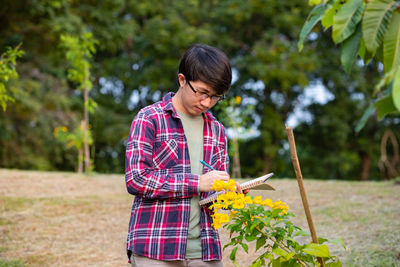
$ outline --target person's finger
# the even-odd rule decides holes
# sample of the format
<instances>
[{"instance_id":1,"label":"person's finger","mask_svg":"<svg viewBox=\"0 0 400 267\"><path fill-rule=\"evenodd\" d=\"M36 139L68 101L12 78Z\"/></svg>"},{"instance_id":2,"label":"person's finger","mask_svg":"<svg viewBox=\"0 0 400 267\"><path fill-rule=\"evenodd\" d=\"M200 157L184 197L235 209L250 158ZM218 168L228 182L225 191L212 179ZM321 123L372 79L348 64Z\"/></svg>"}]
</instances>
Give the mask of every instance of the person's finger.
<instances>
[{"instance_id":1,"label":"person's finger","mask_svg":"<svg viewBox=\"0 0 400 267\"><path fill-rule=\"evenodd\" d=\"M217 179L219 179L225 181L229 181L229 176L217 176L216 180Z\"/></svg>"},{"instance_id":2,"label":"person's finger","mask_svg":"<svg viewBox=\"0 0 400 267\"><path fill-rule=\"evenodd\" d=\"M244 191L243 189L243 194L245 194L245 195L249 193L250 191L250 189L245 189Z\"/></svg>"},{"instance_id":3,"label":"person's finger","mask_svg":"<svg viewBox=\"0 0 400 267\"><path fill-rule=\"evenodd\" d=\"M236 182L236 186L238 193L243 193L241 188L239 184L239 183Z\"/></svg>"},{"instance_id":4,"label":"person's finger","mask_svg":"<svg viewBox=\"0 0 400 267\"><path fill-rule=\"evenodd\" d=\"M229 176L229 174L228 173L224 171L219 171L216 170L212 171L212 172L218 175L225 176Z\"/></svg>"}]
</instances>

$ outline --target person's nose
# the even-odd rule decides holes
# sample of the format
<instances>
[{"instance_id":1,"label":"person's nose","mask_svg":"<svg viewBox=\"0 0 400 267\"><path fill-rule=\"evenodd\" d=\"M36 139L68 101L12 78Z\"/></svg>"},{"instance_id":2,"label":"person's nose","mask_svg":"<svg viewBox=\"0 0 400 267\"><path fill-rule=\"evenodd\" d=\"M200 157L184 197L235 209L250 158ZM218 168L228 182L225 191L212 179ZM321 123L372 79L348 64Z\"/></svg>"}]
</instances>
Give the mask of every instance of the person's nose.
<instances>
[{"instance_id":1,"label":"person's nose","mask_svg":"<svg viewBox=\"0 0 400 267\"><path fill-rule=\"evenodd\" d=\"M210 97L206 97L208 98L204 99L200 102L202 106L206 107L207 108L211 108L214 104Z\"/></svg>"}]
</instances>

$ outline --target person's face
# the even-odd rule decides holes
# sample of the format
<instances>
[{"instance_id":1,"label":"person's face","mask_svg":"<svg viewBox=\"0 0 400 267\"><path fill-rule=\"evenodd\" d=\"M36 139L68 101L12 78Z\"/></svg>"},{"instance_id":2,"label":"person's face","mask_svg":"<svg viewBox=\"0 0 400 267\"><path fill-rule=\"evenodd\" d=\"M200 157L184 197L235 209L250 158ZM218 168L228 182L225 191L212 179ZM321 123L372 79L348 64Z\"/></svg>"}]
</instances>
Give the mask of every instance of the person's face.
<instances>
[{"instance_id":1,"label":"person's face","mask_svg":"<svg viewBox=\"0 0 400 267\"><path fill-rule=\"evenodd\" d=\"M181 94L183 112L192 116L196 116L200 115L211 108L217 103L220 98L216 93L210 86L205 83L201 81L187 81L183 74L179 74L179 79Z\"/></svg>"}]
</instances>

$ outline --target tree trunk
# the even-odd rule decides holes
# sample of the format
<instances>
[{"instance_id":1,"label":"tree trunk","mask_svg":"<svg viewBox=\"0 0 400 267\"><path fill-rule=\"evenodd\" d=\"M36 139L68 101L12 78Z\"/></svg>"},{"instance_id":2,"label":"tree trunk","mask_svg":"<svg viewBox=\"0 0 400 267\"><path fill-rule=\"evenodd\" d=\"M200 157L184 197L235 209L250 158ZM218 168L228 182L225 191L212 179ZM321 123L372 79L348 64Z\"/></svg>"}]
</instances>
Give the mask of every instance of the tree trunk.
<instances>
[{"instance_id":1,"label":"tree trunk","mask_svg":"<svg viewBox=\"0 0 400 267\"><path fill-rule=\"evenodd\" d=\"M269 156L265 156L265 161L264 159L265 164L264 165L264 169L263 174L268 173L269 173L269 172L271 168L272 161L270 157Z\"/></svg>"},{"instance_id":2,"label":"tree trunk","mask_svg":"<svg viewBox=\"0 0 400 267\"><path fill-rule=\"evenodd\" d=\"M369 177L371 163L371 159L367 153L362 153L361 157L362 161L362 165L361 178L362 181L367 181Z\"/></svg>"},{"instance_id":3,"label":"tree trunk","mask_svg":"<svg viewBox=\"0 0 400 267\"><path fill-rule=\"evenodd\" d=\"M78 162L78 170L77 168L78 173L82 173L83 171L83 151L82 146L80 149L79 147Z\"/></svg>"},{"instance_id":4,"label":"tree trunk","mask_svg":"<svg viewBox=\"0 0 400 267\"><path fill-rule=\"evenodd\" d=\"M85 168L85 172L88 173L90 172L90 156L88 135L89 117L88 107L89 103L89 91L86 85L84 88L84 130L83 128L84 134L84 156ZM84 80L88 80L89 76L86 76Z\"/></svg>"},{"instance_id":5,"label":"tree trunk","mask_svg":"<svg viewBox=\"0 0 400 267\"><path fill-rule=\"evenodd\" d=\"M233 165L232 174L234 178L241 178L240 160L239 147L238 141L236 137L235 137L232 139L234 151L234 158Z\"/></svg>"}]
</instances>

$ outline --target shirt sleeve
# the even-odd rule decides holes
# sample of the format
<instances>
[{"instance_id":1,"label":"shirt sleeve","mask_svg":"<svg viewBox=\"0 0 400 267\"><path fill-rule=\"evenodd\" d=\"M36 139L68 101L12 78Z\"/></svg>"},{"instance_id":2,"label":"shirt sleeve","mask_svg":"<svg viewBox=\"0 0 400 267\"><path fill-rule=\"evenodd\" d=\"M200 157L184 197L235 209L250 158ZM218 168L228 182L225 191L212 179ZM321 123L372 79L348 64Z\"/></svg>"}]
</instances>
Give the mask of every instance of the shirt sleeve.
<instances>
[{"instance_id":1,"label":"shirt sleeve","mask_svg":"<svg viewBox=\"0 0 400 267\"><path fill-rule=\"evenodd\" d=\"M128 193L144 198L149 199L187 198L199 195L199 175L180 173L176 173L157 171L153 168L153 150L156 131L154 125L143 112L139 112L133 121L131 128L126 150L125 176L125 180Z\"/></svg>"}]
</instances>

